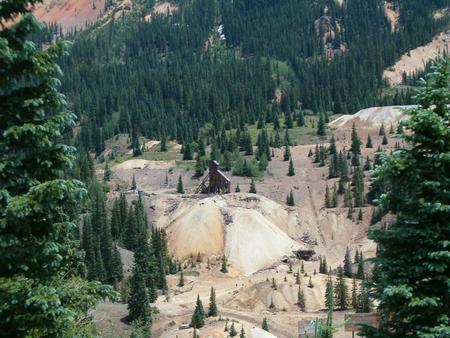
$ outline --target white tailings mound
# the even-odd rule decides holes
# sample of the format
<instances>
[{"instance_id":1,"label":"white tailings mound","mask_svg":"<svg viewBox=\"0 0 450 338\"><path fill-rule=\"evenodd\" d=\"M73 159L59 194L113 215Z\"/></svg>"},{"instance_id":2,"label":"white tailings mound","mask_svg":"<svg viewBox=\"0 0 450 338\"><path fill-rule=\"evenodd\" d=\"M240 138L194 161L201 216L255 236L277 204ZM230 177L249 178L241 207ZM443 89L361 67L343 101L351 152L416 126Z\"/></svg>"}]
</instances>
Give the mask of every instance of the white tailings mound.
<instances>
[{"instance_id":1,"label":"white tailings mound","mask_svg":"<svg viewBox=\"0 0 450 338\"><path fill-rule=\"evenodd\" d=\"M374 128L378 128L384 123L385 125L396 124L405 118L405 114L401 111L406 108L411 108L414 106L387 106L383 107L374 107L361 110L353 115L343 115L328 124L331 128L344 129L348 129L352 127L353 123L359 127Z\"/></svg>"},{"instance_id":2,"label":"white tailings mound","mask_svg":"<svg viewBox=\"0 0 450 338\"><path fill-rule=\"evenodd\" d=\"M300 249L301 245L290 238L282 229L281 225L287 218L288 214L282 206L264 197L254 194L239 193L210 197L188 205L181 203L174 213L175 217L166 227L171 253L175 256L181 258L195 257L199 253L206 256L215 255L221 255L225 253L231 266L243 274L248 275L267 267L277 262L284 256L292 255L293 251ZM276 211L274 214L267 212L271 210Z\"/></svg>"},{"instance_id":3,"label":"white tailings mound","mask_svg":"<svg viewBox=\"0 0 450 338\"><path fill-rule=\"evenodd\" d=\"M254 338L278 338L272 334L271 333L259 328L252 328L251 331L251 337Z\"/></svg>"},{"instance_id":4,"label":"white tailings mound","mask_svg":"<svg viewBox=\"0 0 450 338\"><path fill-rule=\"evenodd\" d=\"M168 169L172 167L176 164L175 161L153 161L142 159L132 159L123 162L113 167L114 170L121 170L144 169Z\"/></svg>"}]
</instances>

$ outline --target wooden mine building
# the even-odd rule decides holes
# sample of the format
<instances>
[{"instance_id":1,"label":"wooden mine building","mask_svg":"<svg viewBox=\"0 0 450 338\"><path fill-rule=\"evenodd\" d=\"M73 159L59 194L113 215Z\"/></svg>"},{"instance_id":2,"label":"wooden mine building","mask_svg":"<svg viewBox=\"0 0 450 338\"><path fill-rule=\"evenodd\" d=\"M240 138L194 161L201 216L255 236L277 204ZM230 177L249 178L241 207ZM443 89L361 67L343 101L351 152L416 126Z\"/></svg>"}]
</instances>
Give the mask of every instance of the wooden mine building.
<instances>
[{"instance_id":1,"label":"wooden mine building","mask_svg":"<svg viewBox=\"0 0 450 338\"><path fill-rule=\"evenodd\" d=\"M231 186L231 182L229 178L219 169L219 163L216 161L211 161L209 167L209 172L206 176L202 181L198 188L197 187L196 193L221 194L225 194L230 193Z\"/></svg>"}]
</instances>

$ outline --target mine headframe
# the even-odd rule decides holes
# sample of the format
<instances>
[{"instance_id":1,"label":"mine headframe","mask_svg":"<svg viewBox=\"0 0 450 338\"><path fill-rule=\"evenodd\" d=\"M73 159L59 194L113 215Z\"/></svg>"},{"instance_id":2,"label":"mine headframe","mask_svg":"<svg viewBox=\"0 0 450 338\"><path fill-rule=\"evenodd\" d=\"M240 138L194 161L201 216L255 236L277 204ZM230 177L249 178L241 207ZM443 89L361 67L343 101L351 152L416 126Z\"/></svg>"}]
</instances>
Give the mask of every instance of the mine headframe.
<instances>
[{"instance_id":1,"label":"mine headframe","mask_svg":"<svg viewBox=\"0 0 450 338\"><path fill-rule=\"evenodd\" d=\"M219 169L219 163L216 161L211 161L209 167L209 172L202 181L198 188L197 187L196 193L221 194L225 194L230 193L231 182L229 178Z\"/></svg>"}]
</instances>

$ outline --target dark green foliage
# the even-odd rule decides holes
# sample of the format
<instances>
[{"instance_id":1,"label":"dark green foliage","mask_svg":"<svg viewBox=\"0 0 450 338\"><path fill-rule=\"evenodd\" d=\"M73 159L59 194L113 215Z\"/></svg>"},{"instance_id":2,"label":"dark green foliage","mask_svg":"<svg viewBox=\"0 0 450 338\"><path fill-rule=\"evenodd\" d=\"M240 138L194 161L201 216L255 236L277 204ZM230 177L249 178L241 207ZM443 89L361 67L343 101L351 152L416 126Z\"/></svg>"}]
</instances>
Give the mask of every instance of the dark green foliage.
<instances>
[{"instance_id":1,"label":"dark green foliage","mask_svg":"<svg viewBox=\"0 0 450 338\"><path fill-rule=\"evenodd\" d=\"M351 297L351 306L356 310L358 306L358 293L356 280L357 279L353 278L352 286Z\"/></svg>"},{"instance_id":2,"label":"dark green foliage","mask_svg":"<svg viewBox=\"0 0 450 338\"><path fill-rule=\"evenodd\" d=\"M196 328L200 328L204 326L205 322L204 323L205 317L205 312L200 298L198 294L197 298L196 305L191 321L191 326Z\"/></svg>"},{"instance_id":3,"label":"dark green foliage","mask_svg":"<svg viewBox=\"0 0 450 338\"><path fill-rule=\"evenodd\" d=\"M344 259L344 264L343 269L344 271L344 275L349 278L352 278L353 274L352 269L352 260L349 248L347 248L346 253Z\"/></svg>"},{"instance_id":4,"label":"dark green foliage","mask_svg":"<svg viewBox=\"0 0 450 338\"><path fill-rule=\"evenodd\" d=\"M221 261L221 267L220 272L225 273L229 272L228 271L227 264L227 257L224 255L223 254Z\"/></svg>"},{"instance_id":5,"label":"dark green foliage","mask_svg":"<svg viewBox=\"0 0 450 338\"><path fill-rule=\"evenodd\" d=\"M379 135L381 136L385 136L386 135L385 130L384 124L383 123L380 127L379 131Z\"/></svg>"},{"instance_id":6,"label":"dark green foliage","mask_svg":"<svg viewBox=\"0 0 450 338\"><path fill-rule=\"evenodd\" d=\"M239 338L245 338L245 332L243 327L242 325L240 333Z\"/></svg>"},{"instance_id":7,"label":"dark green foliage","mask_svg":"<svg viewBox=\"0 0 450 338\"><path fill-rule=\"evenodd\" d=\"M295 204L295 202L293 194L292 189L291 189L289 194L288 195L286 200L286 204L289 206L294 206Z\"/></svg>"},{"instance_id":8,"label":"dark green foliage","mask_svg":"<svg viewBox=\"0 0 450 338\"><path fill-rule=\"evenodd\" d=\"M235 322L232 322L229 332L230 337L234 337L237 336L238 333L235 328L234 323Z\"/></svg>"},{"instance_id":9,"label":"dark green foliage","mask_svg":"<svg viewBox=\"0 0 450 338\"><path fill-rule=\"evenodd\" d=\"M327 263L325 255L324 257L320 257L319 272L319 273L326 274L328 273L328 268Z\"/></svg>"},{"instance_id":10,"label":"dark green foliage","mask_svg":"<svg viewBox=\"0 0 450 338\"><path fill-rule=\"evenodd\" d=\"M141 320L145 322L151 322L151 315L146 285L144 277L135 264L133 271L130 281L130 291L128 301L128 308L129 312L128 319L131 323L136 320Z\"/></svg>"},{"instance_id":11,"label":"dark green foliage","mask_svg":"<svg viewBox=\"0 0 450 338\"><path fill-rule=\"evenodd\" d=\"M180 175L178 179L177 188L177 193L182 194L184 194L185 193L182 180L181 175Z\"/></svg>"},{"instance_id":12,"label":"dark green foliage","mask_svg":"<svg viewBox=\"0 0 450 338\"><path fill-rule=\"evenodd\" d=\"M336 306L342 310L346 310L348 307L348 290L344 277L344 271L341 265L337 269L337 280L334 289L334 295Z\"/></svg>"},{"instance_id":13,"label":"dark green foliage","mask_svg":"<svg viewBox=\"0 0 450 338\"><path fill-rule=\"evenodd\" d=\"M319 113L319 119L316 133L320 136L326 136L325 121L323 113Z\"/></svg>"},{"instance_id":14,"label":"dark green foliage","mask_svg":"<svg viewBox=\"0 0 450 338\"><path fill-rule=\"evenodd\" d=\"M208 311L208 317L214 317L218 315L218 311L216 301L215 289L212 287L211 286L210 301Z\"/></svg>"},{"instance_id":15,"label":"dark green foliage","mask_svg":"<svg viewBox=\"0 0 450 338\"><path fill-rule=\"evenodd\" d=\"M369 285L368 280L364 279L361 284L359 293L357 297L356 307L355 308L356 312L363 313L368 313L373 311L373 306L370 293Z\"/></svg>"},{"instance_id":16,"label":"dark green foliage","mask_svg":"<svg viewBox=\"0 0 450 338\"><path fill-rule=\"evenodd\" d=\"M292 158L290 158L288 172L287 176L295 176L295 171L293 163Z\"/></svg>"},{"instance_id":17,"label":"dark green foliage","mask_svg":"<svg viewBox=\"0 0 450 338\"><path fill-rule=\"evenodd\" d=\"M241 191L238 183L235 189L235 192L238 193Z\"/></svg>"},{"instance_id":18,"label":"dark green foliage","mask_svg":"<svg viewBox=\"0 0 450 338\"><path fill-rule=\"evenodd\" d=\"M135 177L135 174L133 173L131 186L130 189L132 190L136 190L137 188Z\"/></svg>"},{"instance_id":19,"label":"dark green foliage","mask_svg":"<svg viewBox=\"0 0 450 338\"><path fill-rule=\"evenodd\" d=\"M41 27L29 13L30 8L39 1L7 0L0 4L0 78L0 220L1 228L0 263L2 271L0 279L0 333L6 337L53 337L90 336L94 334L87 311L103 298L116 296L109 287L82 279L82 256L73 235L77 228L75 216L78 212L77 208L85 192L83 184L79 181L68 179L75 156L74 149L63 144L65 133L75 126L74 115L66 110L64 97L58 91L60 70L54 61L64 54L66 44L62 42L41 50L29 40L29 35Z\"/></svg>"},{"instance_id":20,"label":"dark green foliage","mask_svg":"<svg viewBox=\"0 0 450 338\"><path fill-rule=\"evenodd\" d=\"M360 251L359 256L357 261L354 261L358 263L356 278L360 279L364 279L365 275L364 267L364 263L365 261L362 252L361 253Z\"/></svg>"},{"instance_id":21,"label":"dark green foliage","mask_svg":"<svg viewBox=\"0 0 450 338\"><path fill-rule=\"evenodd\" d=\"M250 186L249 193L256 193L256 188L254 180L252 178Z\"/></svg>"},{"instance_id":22,"label":"dark green foliage","mask_svg":"<svg viewBox=\"0 0 450 338\"><path fill-rule=\"evenodd\" d=\"M370 134L369 134L367 139L366 148L373 148L372 140Z\"/></svg>"},{"instance_id":23,"label":"dark green foliage","mask_svg":"<svg viewBox=\"0 0 450 338\"><path fill-rule=\"evenodd\" d=\"M386 135L383 135L382 144L383 145L387 145L388 144L388 140Z\"/></svg>"},{"instance_id":24,"label":"dark green foliage","mask_svg":"<svg viewBox=\"0 0 450 338\"><path fill-rule=\"evenodd\" d=\"M108 164L108 161L105 161L104 174L103 178L104 182L106 182L110 181L111 175L111 171Z\"/></svg>"},{"instance_id":25,"label":"dark green foliage","mask_svg":"<svg viewBox=\"0 0 450 338\"><path fill-rule=\"evenodd\" d=\"M300 285L298 291L297 303L298 307L299 307L300 311L304 312L306 311L306 307L305 296L303 291Z\"/></svg>"},{"instance_id":26,"label":"dark green foliage","mask_svg":"<svg viewBox=\"0 0 450 338\"><path fill-rule=\"evenodd\" d=\"M334 298L334 291L333 282L331 278L331 276L328 276L325 293L325 305L327 309L332 309L334 305L333 306Z\"/></svg>"},{"instance_id":27,"label":"dark green foliage","mask_svg":"<svg viewBox=\"0 0 450 338\"><path fill-rule=\"evenodd\" d=\"M354 171L352 184L353 184L354 206L355 207L361 207L365 205L365 201L364 182L364 174L361 168L361 167L357 166Z\"/></svg>"},{"instance_id":28,"label":"dark green foliage","mask_svg":"<svg viewBox=\"0 0 450 338\"><path fill-rule=\"evenodd\" d=\"M314 285L312 281L311 277L310 275L308 285L306 285L310 288L313 288L314 286Z\"/></svg>"},{"instance_id":29,"label":"dark green foliage","mask_svg":"<svg viewBox=\"0 0 450 338\"><path fill-rule=\"evenodd\" d=\"M262 329L268 332L269 332L269 328L268 324L267 319L268 318L264 317L262 323Z\"/></svg>"},{"instance_id":30,"label":"dark green foliage","mask_svg":"<svg viewBox=\"0 0 450 338\"><path fill-rule=\"evenodd\" d=\"M283 155L283 159L284 161L288 161L291 157L291 154L289 145L286 144L285 147Z\"/></svg>"}]
</instances>

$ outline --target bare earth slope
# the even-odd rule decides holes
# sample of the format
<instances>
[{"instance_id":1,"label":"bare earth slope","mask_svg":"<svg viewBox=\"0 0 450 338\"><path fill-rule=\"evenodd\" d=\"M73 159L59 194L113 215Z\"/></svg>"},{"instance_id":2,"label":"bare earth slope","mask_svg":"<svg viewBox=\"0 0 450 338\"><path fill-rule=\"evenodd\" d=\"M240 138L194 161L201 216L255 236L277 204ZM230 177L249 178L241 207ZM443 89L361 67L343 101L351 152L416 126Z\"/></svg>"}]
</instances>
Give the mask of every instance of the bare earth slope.
<instances>
[{"instance_id":1,"label":"bare earth slope","mask_svg":"<svg viewBox=\"0 0 450 338\"><path fill-rule=\"evenodd\" d=\"M96 21L104 9L105 4L105 0L44 0L43 4L38 5L34 11L34 15L41 21L49 23L55 22L62 26L63 30L65 31L71 28L83 28L87 23L91 23Z\"/></svg>"},{"instance_id":2,"label":"bare earth slope","mask_svg":"<svg viewBox=\"0 0 450 338\"><path fill-rule=\"evenodd\" d=\"M409 75L415 72L423 70L428 62L434 59L438 56L450 50L450 34L442 32L438 35L429 43L424 46L418 47L405 54L391 67L385 70L383 75L390 85L393 86L400 85L402 82L403 74L405 73Z\"/></svg>"}]
</instances>

